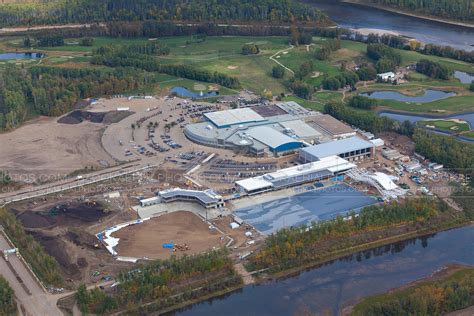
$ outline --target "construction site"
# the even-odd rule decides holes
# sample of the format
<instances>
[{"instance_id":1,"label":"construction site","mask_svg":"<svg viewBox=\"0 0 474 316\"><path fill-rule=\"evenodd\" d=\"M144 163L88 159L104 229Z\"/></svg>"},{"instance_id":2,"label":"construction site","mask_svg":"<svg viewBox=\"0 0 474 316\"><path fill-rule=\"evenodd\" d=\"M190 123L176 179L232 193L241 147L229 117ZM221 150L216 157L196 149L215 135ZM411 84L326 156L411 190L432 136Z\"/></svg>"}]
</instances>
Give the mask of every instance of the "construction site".
<instances>
[{"instance_id":1,"label":"construction site","mask_svg":"<svg viewBox=\"0 0 474 316\"><path fill-rule=\"evenodd\" d=\"M87 107L50 124L91 130L100 144L87 154L98 159L88 158L83 165L60 169L64 176L58 181L37 181L33 178L19 184L21 192L11 197L7 194L0 195L0 200L13 212L28 234L34 237L59 264L67 287L72 288L82 283L91 284L112 281L119 272L138 262L197 254L226 247L236 264L259 249L267 236L283 228L304 225L358 213L363 207L415 195L432 195L444 184L434 181L436 177L449 178L454 175L444 171L441 166L416 155L409 140L397 141L390 134L375 136L339 121L328 115L306 110L295 102L263 102L235 108L226 103L196 102L171 96L165 97L116 98L91 100ZM57 145L53 151L68 151L67 147ZM22 155L13 148L9 155ZM72 141L65 135L62 144ZM95 167L84 170L93 161ZM80 150L73 155L86 153Z\"/></svg>"}]
</instances>

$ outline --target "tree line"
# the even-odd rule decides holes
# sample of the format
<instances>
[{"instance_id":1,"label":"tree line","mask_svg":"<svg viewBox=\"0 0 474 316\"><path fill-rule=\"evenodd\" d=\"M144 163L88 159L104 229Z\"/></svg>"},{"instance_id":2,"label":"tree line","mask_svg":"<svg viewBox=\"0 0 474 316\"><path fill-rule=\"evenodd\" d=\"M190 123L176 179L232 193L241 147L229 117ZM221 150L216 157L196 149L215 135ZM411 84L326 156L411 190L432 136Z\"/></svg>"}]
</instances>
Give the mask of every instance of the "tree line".
<instances>
[{"instance_id":1,"label":"tree line","mask_svg":"<svg viewBox=\"0 0 474 316\"><path fill-rule=\"evenodd\" d=\"M58 287L64 284L57 261L52 257L46 253L45 249L30 235L26 233L20 222L18 222L14 215L4 208L0 208L0 222L3 226L8 236L19 250L21 254L30 265L37 276L48 286L50 285Z\"/></svg>"},{"instance_id":2,"label":"tree line","mask_svg":"<svg viewBox=\"0 0 474 316\"><path fill-rule=\"evenodd\" d=\"M0 315L17 315L18 309L17 311L17 306L15 301L14 292L13 290L10 286L6 279L1 276L0 277Z\"/></svg>"},{"instance_id":3,"label":"tree line","mask_svg":"<svg viewBox=\"0 0 474 316\"><path fill-rule=\"evenodd\" d=\"M418 286L413 286L410 288L385 295L379 299L367 300L367 304L358 306L356 306L353 315L375 316L384 315L445 315L451 312L463 309L474 304L474 269L465 268L448 277L444 277L440 280L434 281L427 281Z\"/></svg>"},{"instance_id":4,"label":"tree line","mask_svg":"<svg viewBox=\"0 0 474 316\"><path fill-rule=\"evenodd\" d=\"M114 292L109 295L98 289L88 291L84 285L79 288L75 296L78 306L83 313L91 312L97 314L122 310L133 311L140 313L156 311L202 295L239 285L243 282L233 268L233 264L225 249L202 254L178 258L174 256L166 260L158 260L136 266L133 270L121 271L116 280L121 283L114 288Z\"/></svg>"},{"instance_id":5,"label":"tree line","mask_svg":"<svg viewBox=\"0 0 474 316\"><path fill-rule=\"evenodd\" d=\"M200 0L169 0L165 1L145 0L130 1L126 0L105 0L101 1L89 0L57 0L55 1L37 1L30 3L9 3L0 5L0 26L57 24L120 21L141 21L146 20L167 21L192 21L196 22L209 21L224 22L228 21L278 23L289 23L293 17L303 22L329 24L329 18L315 7L288 0L222 0L218 1Z\"/></svg>"},{"instance_id":6,"label":"tree line","mask_svg":"<svg viewBox=\"0 0 474 316\"><path fill-rule=\"evenodd\" d=\"M102 47L93 51L93 56L91 60L91 64L104 65L110 67L130 67L151 72L163 73L175 76L199 81L216 83L229 88L235 89L240 87L240 83L237 78L221 73L197 69L189 65L181 64L160 64L159 60L154 56L153 52L144 50L140 53L139 45L125 45L123 46L116 46ZM163 53L163 49L160 49L160 53Z\"/></svg>"},{"instance_id":7,"label":"tree line","mask_svg":"<svg viewBox=\"0 0 474 316\"><path fill-rule=\"evenodd\" d=\"M415 143L415 150L422 155L431 160L442 164L451 169L456 169L460 173L466 174L472 177L474 176L474 145L464 142L458 141L450 137L429 132L422 129L417 129L413 135L413 139Z\"/></svg>"},{"instance_id":8,"label":"tree line","mask_svg":"<svg viewBox=\"0 0 474 316\"><path fill-rule=\"evenodd\" d=\"M396 67L400 65L402 60L401 54L397 51L389 46L384 44L378 43L376 44L367 44L367 56L372 59L376 61L375 67L378 73L383 73L391 71L394 71Z\"/></svg>"},{"instance_id":9,"label":"tree line","mask_svg":"<svg viewBox=\"0 0 474 316\"><path fill-rule=\"evenodd\" d=\"M386 5L393 7L421 13L431 15L447 18L471 21L474 20L474 6L472 0L363 0L363 1Z\"/></svg>"},{"instance_id":10,"label":"tree line","mask_svg":"<svg viewBox=\"0 0 474 316\"><path fill-rule=\"evenodd\" d=\"M72 110L76 102L83 98L96 97L123 93L127 91L140 89L154 82L156 75L130 69L119 68L115 69L87 69L65 68L42 66L35 66L28 69L22 69L12 66L8 66L0 71L0 130L8 130L18 127L26 118L30 114L57 116Z\"/></svg>"},{"instance_id":11,"label":"tree line","mask_svg":"<svg viewBox=\"0 0 474 316\"><path fill-rule=\"evenodd\" d=\"M419 60L416 65L416 71L434 79L449 80L452 75L453 71L449 68L436 62L431 61L425 59Z\"/></svg>"},{"instance_id":12,"label":"tree line","mask_svg":"<svg viewBox=\"0 0 474 316\"><path fill-rule=\"evenodd\" d=\"M340 243L350 242L348 237L363 233L368 230L379 230L393 225L410 224L422 225L447 210L447 206L442 200L422 198L416 198L387 204L364 207L358 215L354 213L350 214L350 219L345 220L340 216L333 220L316 222L298 227L284 228L269 236L263 249L257 252L255 256L251 257L247 266L251 271L268 268L271 272L275 272L302 265L315 260L323 255L322 250L318 244L329 239L342 241ZM339 243L338 250L343 247Z\"/></svg>"}]
</instances>

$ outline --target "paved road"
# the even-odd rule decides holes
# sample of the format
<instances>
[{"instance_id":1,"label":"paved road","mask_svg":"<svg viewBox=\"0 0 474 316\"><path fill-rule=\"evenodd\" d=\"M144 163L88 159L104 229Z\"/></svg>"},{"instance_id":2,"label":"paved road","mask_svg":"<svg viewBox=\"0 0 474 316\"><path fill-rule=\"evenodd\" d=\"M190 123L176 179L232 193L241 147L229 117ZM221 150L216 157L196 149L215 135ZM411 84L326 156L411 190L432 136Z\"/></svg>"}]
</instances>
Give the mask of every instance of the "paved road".
<instances>
[{"instance_id":1,"label":"paved road","mask_svg":"<svg viewBox=\"0 0 474 316\"><path fill-rule=\"evenodd\" d=\"M53 299L53 296L45 293L39 284L38 284L20 259L13 255L9 256L9 264L4 260L3 255L0 259L0 274L7 280L14 291L17 299L24 309L23 315L34 316L61 316L63 315L56 305L56 299ZM4 236L0 234L0 250L11 248Z\"/></svg>"},{"instance_id":2,"label":"paved road","mask_svg":"<svg viewBox=\"0 0 474 316\"><path fill-rule=\"evenodd\" d=\"M140 162L142 163L129 164L100 171L84 175L82 179L71 178L56 182L23 189L11 192L4 193L0 193L0 206L15 202L38 197L69 190L92 184L129 174L155 167L157 165L151 165L145 162Z\"/></svg>"}]
</instances>

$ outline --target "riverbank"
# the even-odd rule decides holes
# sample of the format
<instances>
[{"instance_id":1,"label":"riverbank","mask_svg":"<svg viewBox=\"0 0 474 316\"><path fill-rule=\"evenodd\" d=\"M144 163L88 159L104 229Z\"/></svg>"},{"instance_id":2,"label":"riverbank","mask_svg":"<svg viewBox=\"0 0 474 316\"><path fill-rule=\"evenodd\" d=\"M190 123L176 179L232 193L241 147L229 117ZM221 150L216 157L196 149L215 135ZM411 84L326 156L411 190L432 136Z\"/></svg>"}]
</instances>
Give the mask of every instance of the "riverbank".
<instances>
[{"instance_id":1,"label":"riverbank","mask_svg":"<svg viewBox=\"0 0 474 316\"><path fill-rule=\"evenodd\" d=\"M368 7L397 14L407 16L424 20L428 20L434 22L456 26L464 27L474 29L474 23L456 21L433 16L426 15L422 14L409 12L404 10L394 8L389 6L385 6L379 5L372 3L368 3L362 0L341 0L341 2L362 6Z\"/></svg>"},{"instance_id":2,"label":"riverbank","mask_svg":"<svg viewBox=\"0 0 474 316\"><path fill-rule=\"evenodd\" d=\"M342 315L367 315L367 312L372 309L377 305L383 304L387 304L390 302L397 302L405 301L411 297L414 293L428 289L443 288L445 289L454 283L458 284L474 277L474 267L455 264L447 266L428 277L391 290L386 293L365 298L353 305L344 308ZM451 307L450 313L468 307L469 306L463 305L458 308Z\"/></svg>"},{"instance_id":3,"label":"riverbank","mask_svg":"<svg viewBox=\"0 0 474 316\"><path fill-rule=\"evenodd\" d=\"M254 275L257 284L276 279L294 276L305 270L312 269L322 266L332 261L340 259L352 255L356 253L370 250L396 243L416 238L419 238L446 231L467 226L474 224L474 222L467 220L459 222L455 220L448 223L443 223L436 227L428 227L423 229L419 229L411 232L395 235L361 244L330 252L319 259L292 268L279 271L275 273L263 273Z\"/></svg>"}]
</instances>

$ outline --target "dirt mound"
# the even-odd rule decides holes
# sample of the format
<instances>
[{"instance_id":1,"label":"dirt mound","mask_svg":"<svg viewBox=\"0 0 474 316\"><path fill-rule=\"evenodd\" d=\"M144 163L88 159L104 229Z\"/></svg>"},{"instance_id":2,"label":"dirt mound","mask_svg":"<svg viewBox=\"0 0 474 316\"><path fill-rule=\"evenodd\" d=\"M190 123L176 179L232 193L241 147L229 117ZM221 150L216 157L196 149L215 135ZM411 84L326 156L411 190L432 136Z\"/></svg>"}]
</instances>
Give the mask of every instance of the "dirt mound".
<instances>
[{"instance_id":1,"label":"dirt mound","mask_svg":"<svg viewBox=\"0 0 474 316\"><path fill-rule=\"evenodd\" d=\"M125 118L135 113L131 111L111 111L106 113L103 119L103 123L106 124L110 124L119 122Z\"/></svg>"},{"instance_id":2,"label":"dirt mound","mask_svg":"<svg viewBox=\"0 0 474 316\"><path fill-rule=\"evenodd\" d=\"M83 231L68 231L65 235L69 240L77 246L85 246L94 247L94 246L97 242L97 238L93 235Z\"/></svg>"},{"instance_id":3,"label":"dirt mound","mask_svg":"<svg viewBox=\"0 0 474 316\"><path fill-rule=\"evenodd\" d=\"M56 224L57 223L57 219L51 216L36 212L32 212L26 211L18 216L18 220L20 220L20 221L25 228L42 228L51 226Z\"/></svg>"},{"instance_id":4,"label":"dirt mound","mask_svg":"<svg viewBox=\"0 0 474 316\"><path fill-rule=\"evenodd\" d=\"M63 124L79 124L85 121L89 121L93 123L102 123L109 124L118 122L122 120L135 112L129 111L120 111L98 112L91 112L87 111L75 110L64 116L60 118L57 122Z\"/></svg>"},{"instance_id":5,"label":"dirt mound","mask_svg":"<svg viewBox=\"0 0 474 316\"><path fill-rule=\"evenodd\" d=\"M104 211L103 207L99 204L91 203L92 204L84 203L72 203L67 205L61 205L58 207L58 215L62 215L70 218L79 220L83 222L95 222L109 215L108 213Z\"/></svg>"},{"instance_id":6,"label":"dirt mound","mask_svg":"<svg viewBox=\"0 0 474 316\"><path fill-rule=\"evenodd\" d=\"M62 117L58 120L58 123L65 124L78 124L84 121L85 120L95 123L102 123L104 117L106 113L107 112L92 112L76 110L77 111L73 111L66 115Z\"/></svg>"},{"instance_id":7,"label":"dirt mound","mask_svg":"<svg viewBox=\"0 0 474 316\"><path fill-rule=\"evenodd\" d=\"M79 268L77 264L72 262L71 261L70 257L65 249L67 248L67 245L62 239L55 236L49 236L45 234L37 232L32 232L31 235L45 248L47 253L51 256L54 257L61 267L64 272L68 275L75 278L80 276L80 272Z\"/></svg>"}]
</instances>

